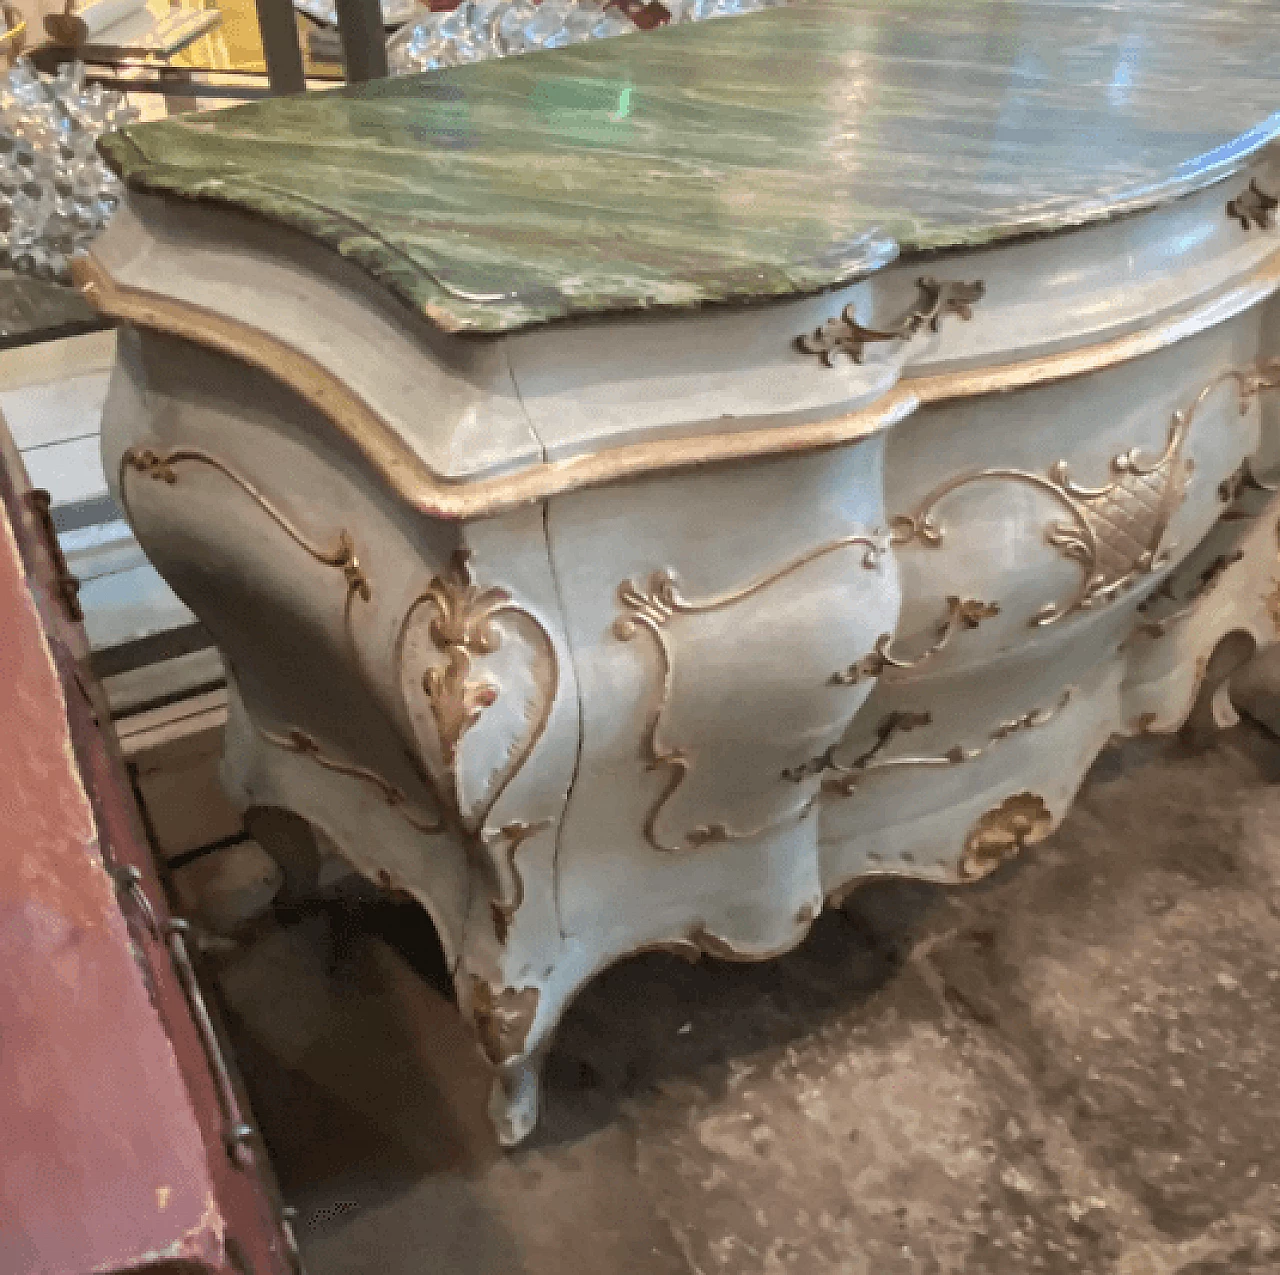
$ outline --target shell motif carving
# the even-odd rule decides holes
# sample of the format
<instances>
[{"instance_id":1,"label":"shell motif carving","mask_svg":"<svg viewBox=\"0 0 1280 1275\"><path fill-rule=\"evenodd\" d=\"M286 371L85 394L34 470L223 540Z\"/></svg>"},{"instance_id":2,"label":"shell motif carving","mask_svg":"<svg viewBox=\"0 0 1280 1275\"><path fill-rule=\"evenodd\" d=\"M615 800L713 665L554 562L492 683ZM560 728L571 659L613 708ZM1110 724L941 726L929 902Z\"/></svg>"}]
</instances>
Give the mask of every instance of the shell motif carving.
<instances>
[{"instance_id":1,"label":"shell motif carving","mask_svg":"<svg viewBox=\"0 0 1280 1275\"><path fill-rule=\"evenodd\" d=\"M470 832L481 831L489 811L532 752L545 728L558 685L558 663L554 644L542 623L501 587L479 585L474 578L468 551L458 550L406 611L396 645L396 662L402 690L427 769L441 797Z\"/></svg>"},{"instance_id":2,"label":"shell motif carving","mask_svg":"<svg viewBox=\"0 0 1280 1275\"><path fill-rule=\"evenodd\" d=\"M1044 840L1052 830L1052 816L1042 797L1029 792L1021 792L1006 798L1000 805L981 816L968 836L959 866L959 875L963 880L974 881L986 876L1027 847Z\"/></svg>"},{"instance_id":3,"label":"shell motif carving","mask_svg":"<svg viewBox=\"0 0 1280 1275\"><path fill-rule=\"evenodd\" d=\"M482 979L473 977L471 981L472 1014L484 1053L495 1066L502 1066L521 1055L537 1015L541 995L536 987L495 987Z\"/></svg>"}]
</instances>

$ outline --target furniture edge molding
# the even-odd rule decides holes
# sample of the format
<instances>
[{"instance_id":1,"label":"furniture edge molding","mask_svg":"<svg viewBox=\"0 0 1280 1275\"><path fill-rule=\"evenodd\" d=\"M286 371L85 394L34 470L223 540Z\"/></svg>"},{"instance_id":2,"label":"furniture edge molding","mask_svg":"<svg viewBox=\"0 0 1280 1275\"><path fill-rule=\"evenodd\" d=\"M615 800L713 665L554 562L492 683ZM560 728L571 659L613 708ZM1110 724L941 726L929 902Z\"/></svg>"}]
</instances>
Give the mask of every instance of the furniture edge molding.
<instances>
[{"instance_id":1,"label":"furniture edge molding","mask_svg":"<svg viewBox=\"0 0 1280 1275\"><path fill-rule=\"evenodd\" d=\"M89 302L106 316L226 354L275 378L320 412L356 447L394 494L421 513L449 521L492 516L565 493L647 475L850 444L887 429L925 405L1015 390L1077 377L1138 358L1193 336L1256 305L1280 288L1280 252L1275 252L1233 284L1191 308L1142 330L1061 352L992 367L908 377L869 406L823 421L737 431L711 436L658 439L571 458L539 463L517 472L468 482L450 482L431 472L386 419L322 365L283 340L197 304L116 282L91 252L72 262L73 277Z\"/></svg>"}]
</instances>

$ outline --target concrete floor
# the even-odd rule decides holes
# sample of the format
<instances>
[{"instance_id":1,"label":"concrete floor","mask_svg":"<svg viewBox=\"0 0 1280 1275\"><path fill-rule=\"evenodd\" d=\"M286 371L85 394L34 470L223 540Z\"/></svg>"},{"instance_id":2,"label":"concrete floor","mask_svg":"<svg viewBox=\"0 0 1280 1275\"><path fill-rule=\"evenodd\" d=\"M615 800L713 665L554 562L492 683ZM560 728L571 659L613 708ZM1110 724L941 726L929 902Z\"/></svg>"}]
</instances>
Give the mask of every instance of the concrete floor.
<instances>
[{"instance_id":1,"label":"concrete floor","mask_svg":"<svg viewBox=\"0 0 1280 1275\"><path fill-rule=\"evenodd\" d=\"M545 1119L533 1142L504 1157L489 1140L482 1112L487 1080L473 1045L430 980L435 956L394 908L307 914L265 929L226 960L221 976L242 1064L286 1194L296 1206L310 1275L555 1275L574 1270L641 1275L961 1275L1086 1272L1101 1275L1275 1275L1280 1260L1280 744L1248 724L1210 738L1140 739L1104 753L1062 831L990 881L957 891L888 884L865 890L847 914L825 915L799 951L758 967L644 957L606 973L575 1006L550 1065Z\"/></svg>"}]
</instances>

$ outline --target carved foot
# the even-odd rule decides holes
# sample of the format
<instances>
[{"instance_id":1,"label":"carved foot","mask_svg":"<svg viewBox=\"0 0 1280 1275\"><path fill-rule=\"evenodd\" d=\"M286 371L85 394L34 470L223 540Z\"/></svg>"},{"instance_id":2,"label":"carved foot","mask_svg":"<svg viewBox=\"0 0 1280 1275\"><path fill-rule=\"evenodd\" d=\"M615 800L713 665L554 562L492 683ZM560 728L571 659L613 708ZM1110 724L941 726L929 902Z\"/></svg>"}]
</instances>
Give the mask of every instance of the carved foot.
<instances>
[{"instance_id":1,"label":"carved foot","mask_svg":"<svg viewBox=\"0 0 1280 1275\"><path fill-rule=\"evenodd\" d=\"M539 1115L541 1074L543 1050L534 1055L506 1063L497 1069L492 1084L488 1106L488 1114L500 1145L509 1148L516 1146L531 1134L537 1123Z\"/></svg>"},{"instance_id":2,"label":"carved foot","mask_svg":"<svg viewBox=\"0 0 1280 1275\"><path fill-rule=\"evenodd\" d=\"M1233 632L1220 641L1205 664L1196 701L1183 728L1193 732L1229 728L1239 722L1233 685L1252 664L1259 663L1254 657L1256 643L1251 636L1243 632Z\"/></svg>"}]
</instances>

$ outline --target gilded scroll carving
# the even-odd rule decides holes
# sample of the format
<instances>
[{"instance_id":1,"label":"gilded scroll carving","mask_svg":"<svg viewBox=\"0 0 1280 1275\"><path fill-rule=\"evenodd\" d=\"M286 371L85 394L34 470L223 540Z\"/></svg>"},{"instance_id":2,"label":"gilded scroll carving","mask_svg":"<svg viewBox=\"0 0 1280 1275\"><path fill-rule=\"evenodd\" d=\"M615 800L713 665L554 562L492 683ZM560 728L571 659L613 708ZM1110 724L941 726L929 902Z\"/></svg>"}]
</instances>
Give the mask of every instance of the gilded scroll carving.
<instances>
[{"instance_id":1,"label":"gilded scroll carving","mask_svg":"<svg viewBox=\"0 0 1280 1275\"><path fill-rule=\"evenodd\" d=\"M927 712L896 711L888 715L877 729L877 740L867 751L848 763L840 763L835 756L838 746L834 746L805 764L785 771L782 777L797 783L811 776L822 776L821 791L831 796L846 797L851 796L869 774L892 769L947 767L974 761L985 755L997 744L1013 735L1047 725L1065 708L1074 693L1074 688L1068 687L1054 703L1000 723L990 732L986 741L978 746L956 745L940 754L883 756L890 744L903 733L932 724L932 715Z\"/></svg>"},{"instance_id":2,"label":"gilded scroll carving","mask_svg":"<svg viewBox=\"0 0 1280 1275\"><path fill-rule=\"evenodd\" d=\"M375 788L385 803L396 810L403 819L418 831L427 834L437 834L444 830L444 824L436 819L427 819L415 812L406 794L374 771L335 758L325 753L317 739L294 727L280 733L257 726L258 732L268 743L292 753L307 757L325 770L358 780Z\"/></svg>"},{"instance_id":3,"label":"gilded scroll carving","mask_svg":"<svg viewBox=\"0 0 1280 1275\"><path fill-rule=\"evenodd\" d=\"M871 652L844 670L833 674L830 680L833 685L854 685L861 681L877 677L887 668L906 669L916 668L942 652L959 631L977 629L983 620L994 617L1000 613L999 604L950 596L946 599L947 607L946 615L939 625L933 642L916 657L907 657L893 654L893 633L884 633L878 637Z\"/></svg>"},{"instance_id":4,"label":"gilded scroll carving","mask_svg":"<svg viewBox=\"0 0 1280 1275\"><path fill-rule=\"evenodd\" d=\"M1257 184L1256 180L1251 180L1246 190L1228 202L1226 206L1227 215L1240 222L1241 228L1247 231L1252 228L1267 229L1274 225L1277 207L1280 207L1280 199L1262 190Z\"/></svg>"},{"instance_id":5,"label":"gilded scroll carving","mask_svg":"<svg viewBox=\"0 0 1280 1275\"><path fill-rule=\"evenodd\" d=\"M811 334L802 335L796 339L796 347L804 353L820 355L828 367L835 367L840 356L851 358L856 364L863 361L866 345L872 343L909 340L927 325L931 331L937 332L943 319L950 314L965 320L972 319L973 306L985 295L985 286L981 281L965 282L944 282L925 275L916 281L922 295L920 300L899 322L884 330L867 327L859 322L853 304L846 307L839 317L828 320Z\"/></svg>"},{"instance_id":6,"label":"gilded scroll carving","mask_svg":"<svg viewBox=\"0 0 1280 1275\"><path fill-rule=\"evenodd\" d=\"M917 543L934 549L943 543L944 529L937 517L937 506L957 490L981 482L1010 482L1032 487L1052 497L1067 512L1067 519L1052 523L1046 533L1048 542L1081 567L1081 582L1071 597L1048 603L1029 619L1032 626L1046 626L1074 613L1108 604L1142 578L1166 565L1173 546L1164 542L1169 522L1183 500L1193 464L1182 452L1194 418L1205 400L1221 385L1234 381L1241 415L1260 391L1280 385L1280 359L1271 359L1251 369L1227 371L1205 385L1189 408L1174 412L1162 454L1146 459L1136 447L1111 459L1112 479L1094 488L1073 480L1067 461L1056 461L1044 475L1018 469L992 468L959 474L929 491L913 513L893 519L894 544Z\"/></svg>"},{"instance_id":7,"label":"gilded scroll carving","mask_svg":"<svg viewBox=\"0 0 1280 1275\"><path fill-rule=\"evenodd\" d=\"M129 448L121 457L119 469L119 489L131 521L133 516L128 504L126 476L131 471L171 486L178 482L177 465L200 464L221 473L254 501L263 512L297 545L317 562L341 570L347 585L347 609L356 596L367 603L372 597L371 583L358 557L351 535L344 529L339 531L336 545L331 549L315 543L250 481L239 474L217 457L199 448L181 447L163 451L147 448Z\"/></svg>"},{"instance_id":8,"label":"gilded scroll carving","mask_svg":"<svg viewBox=\"0 0 1280 1275\"><path fill-rule=\"evenodd\" d=\"M1029 846L1044 840L1052 830L1052 816L1042 798L1030 792L1021 792L1006 798L1000 805L981 816L968 836L959 865L959 875L963 880L970 881L981 879Z\"/></svg>"},{"instance_id":9,"label":"gilded scroll carving","mask_svg":"<svg viewBox=\"0 0 1280 1275\"><path fill-rule=\"evenodd\" d=\"M482 831L489 811L532 753L545 729L558 686L558 661L553 641L540 621L501 587L478 585L474 578L468 550L457 550L446 569L432 578L404 614L396 644L395 666L404 671L406 639L420 610L430 612L425 632L431 649L441 660L424 670L419 684L424 692L438 754L438 781L445 799L470 832ZM506 743L502 758L491 773L487 792L476 808L466 811L459 785L459 756L463 741L505 692L499 681L477 670L477 662L501 650L505 638L497 621L504 616L531 633L545 663L547 677L537 688L537 703L522 740Z\"/></svg>"},{"instance_id":10,"label":"gilded scroll carving","mask_svg":"<svg viewBox=\"0 0 1280 1275\"><path fill-rule=\"evenodd\" d=\"M523 876L517 863L517 855L523 843L551 826L551 820L541 820L536 822L512 821L484 834L484 839L490 844L502 842L505 848L503 856L508 880L505 892L501 897L491 900L490 907L496 937L500 943L505 942L511 925L525 898L525 890Z\"/></svg>"},{"instance_id":11,"label":"gilded scroll carving","mask_svg":"<svg viewBox=\"0 0 1280 1275\"><path fill-rule=\"evenodd\" d=\"M665 569L654 572L645 585L629 580L619 585L618 598L624 612L614 621L613 632L618 641L631 642L642 632L650 634L660 658L660 684L655 706L649 713L642 737L642 754L648 769L665 771L668 779L647 813L643 829L646 840L657 850L670 852L755 836L781 820L775 819L753 829L734 829L719 821L695 825L675 841L664 837L658 826L660 816L689 773L693 761L686 751L665 739L664 722L672 692L674 669L674 647L666 629L674 616L704 614L722 610L750 598L809 563L834 552L855 548L862 550L862 567L876 569L884 549L883 539L860 534L848 536L816 548L742 588L703 601L691 601L683 596L675 572ZM797 806L781 818L786 820L804 817L812 801Z\"/></svg>"}]
</instances>

